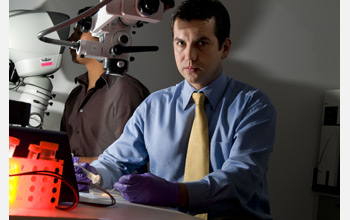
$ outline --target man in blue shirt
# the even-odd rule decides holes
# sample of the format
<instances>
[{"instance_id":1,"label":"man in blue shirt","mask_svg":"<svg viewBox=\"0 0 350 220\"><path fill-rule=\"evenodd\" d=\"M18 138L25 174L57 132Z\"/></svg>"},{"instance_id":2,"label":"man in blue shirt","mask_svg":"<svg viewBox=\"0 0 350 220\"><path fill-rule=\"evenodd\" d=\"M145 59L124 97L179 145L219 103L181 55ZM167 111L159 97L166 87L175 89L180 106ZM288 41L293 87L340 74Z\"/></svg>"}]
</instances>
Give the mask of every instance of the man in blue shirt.
<instances>
[{"instance_id":1,"label":"man in blue shirt","mask_svg":"<svg viewBox=\"0 0 350 220\"><path fill-rule=\"evenodd\" d=\"M126 125L123 134L98 157L88 168L102 176L102 186L106 188L115 188L121 192L125 199L138 203L175 207L193 214L208 213L209 219L271 219L268 188L266 178L269 157L273 147L275 132L276 112L269 98L261 91L227 76L224 71L222 62L229 54L231 43L229 36L230 24L228 12L220 2L215 0L187 0L182 2L172 16L173 45L177 68L185 80L174 86L153 93L138 107ZM206 95L205 109L208 119L210 154L209 174L199 181L183 182L188 142L195 113L195 104L191 97L193 92L202 92ZM147 165L149 162L149 173L135 175L135 171Z\"/></svg>"}]
</instances>

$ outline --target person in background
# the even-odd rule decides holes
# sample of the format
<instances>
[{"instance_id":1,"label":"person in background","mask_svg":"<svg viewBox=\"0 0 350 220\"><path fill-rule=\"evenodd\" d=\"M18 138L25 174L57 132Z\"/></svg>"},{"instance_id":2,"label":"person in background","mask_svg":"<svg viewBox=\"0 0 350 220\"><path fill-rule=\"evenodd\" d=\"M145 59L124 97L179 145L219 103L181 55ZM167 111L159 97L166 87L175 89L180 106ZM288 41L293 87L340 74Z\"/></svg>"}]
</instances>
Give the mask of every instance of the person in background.
<instances>
[{"instance_id":1,"label":"person in background","mask_svg":"<svg viewBox=\"0 0 350 220\"><path fill-rule=\"evenodd\" d=\"M274 144L276 120L276 111L268 96L260 90L227 76L222 61L227 58L231 47L230 32L230 20L228 12L219 0L185 0L178 6L172 17L173 48L177 67L184 80L176 85L153 93L142 102L128 122L122 135L100 155L98 159L89 164L81 164L87 169L101 177L100 185L105 188L114 188L120 191L126 200L136 203L161 206L176 207L181 211L196 215L204 219L272 219L270 212L270 201L266 176L269 158ZM192 148L194 130L197 114L203 116L197 109L204 109L207 120L199 120L206 126L202 126L204 138L193 142L201 143ZM134 173L145 165L149 162L149 173ZM76 173L77 177L85 176L81 171ZM205 103L196 102L198 97ZM192 156L193 152L203 156ZM206 167L202 171L201 163Z\"/></svg>"},{"instance_id":2,"label":"person in background","mask_svg":"<svg viewBox=\"0 0 350 220\"><path fill-rule=\"evenodd\" d=\"M77 77L76 76L75 82L80 84L73 89L66 100L60 128L61 131L67 132L69 139L72 152L74 155L73 162L90 162L95 159L111 144L120 137L126 123L140 103L150 94L149 90L137 79L125 73L123 76L114 75L106 73L103 67L103 63L95 59L89 58L83 58L77 55L75 49L71 49L72 62L86 66L87 72ZM98 41L98 38L93 37L90 32L84 33L78 28L74 28L74 33L69 37L69 41L87 40L94 41ZM87 7L80 10L79 14L90 8L91 7Z\"/></svg>"}]
</instances>

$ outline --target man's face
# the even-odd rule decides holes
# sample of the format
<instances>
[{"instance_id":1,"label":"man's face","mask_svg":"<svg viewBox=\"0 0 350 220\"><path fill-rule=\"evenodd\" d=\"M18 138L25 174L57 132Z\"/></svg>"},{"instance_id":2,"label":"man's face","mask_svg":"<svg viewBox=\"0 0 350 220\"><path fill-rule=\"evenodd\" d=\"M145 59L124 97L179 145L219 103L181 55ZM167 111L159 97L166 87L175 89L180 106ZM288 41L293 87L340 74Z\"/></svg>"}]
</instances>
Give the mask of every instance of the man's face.
<instances>
[{"instance_id":1,"label":"man's face","mask_svg":"<svg viewBox=\"0 0 350 220\"><path fill-rule=\"evenodd\" d=\"M93 37L90 32L86 33L82 33L79 29L74 29L74 31L68 39L68 41L75 42L81 40L98 41L98 38ZM72 55L72 60L74 63L85 64L89 58L82 58L76 54L76 50L74 49L70 49L71 57Z\"/></svg>"},{"instance_id":2,"label":"man's face","mask_svg":"<svg viewBox=\"0 0 350 220\"><path fill-rule=\"evenodd\" d=\"M222 60L226 58L230 49L231 41L227 38L223 44L222 48L219 49L218 40L215 34L215 19L205 20L193 20L189 21L177 19L174 24L174 34L173 45L175 58L178 70L188 83L198 90L206 86L216 79L222 73Z\"/></svg>"}]
</instances>

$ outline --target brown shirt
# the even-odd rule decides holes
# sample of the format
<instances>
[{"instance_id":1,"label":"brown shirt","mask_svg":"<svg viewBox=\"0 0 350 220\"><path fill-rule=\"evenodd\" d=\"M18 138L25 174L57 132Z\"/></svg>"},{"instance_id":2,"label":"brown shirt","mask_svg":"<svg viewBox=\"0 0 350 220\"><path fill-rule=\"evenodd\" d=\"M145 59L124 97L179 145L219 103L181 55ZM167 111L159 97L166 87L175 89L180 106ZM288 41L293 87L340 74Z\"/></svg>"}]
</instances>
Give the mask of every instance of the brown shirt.
<instances>
[{"instance_id":1,"label":"brown shirt","mask_svg":"<svg viewBox=\"0 0 350 220\"><path fill-rule=\"evenodd\" d=\"M69 139L72 151L75 156L88 157L94 157L99 155L111 144L118 139L122 132L126 123L140 103L150 94L149 90L140 82L136 79L126 74L122 77L120 76L108 75L104 72L96 82L95 87L87 91L88 83L88 77L86 73L74 79L81 84L73 89L66 101L61 123L61 131L67 132Z\"/></svg>"}]
</instances>

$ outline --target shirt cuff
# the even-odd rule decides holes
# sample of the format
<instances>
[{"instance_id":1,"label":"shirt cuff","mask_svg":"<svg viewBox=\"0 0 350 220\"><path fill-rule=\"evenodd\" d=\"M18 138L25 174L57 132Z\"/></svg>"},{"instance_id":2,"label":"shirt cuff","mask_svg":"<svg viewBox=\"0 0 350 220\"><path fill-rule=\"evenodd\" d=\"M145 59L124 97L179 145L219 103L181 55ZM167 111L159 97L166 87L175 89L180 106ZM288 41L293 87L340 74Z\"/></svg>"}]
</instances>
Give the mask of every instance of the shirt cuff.
<instances>
[{"instance_id":1,"label":"shirt cuff","mask_svg":"<svg viewBox=\"0 0 350 220\"><path fill-rule=\"evenodd\" d=\"M184 182L188 192L189 202L188 200L189 207L188 205L189 211L188 209L189 212L200 213L206 211L208 211L209 203L208 197L209 193L209 187L206 181L202 179L203 180L192 182Z\"/></svg>"}]
</instances>

